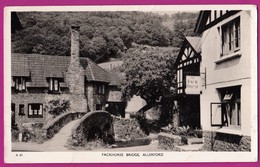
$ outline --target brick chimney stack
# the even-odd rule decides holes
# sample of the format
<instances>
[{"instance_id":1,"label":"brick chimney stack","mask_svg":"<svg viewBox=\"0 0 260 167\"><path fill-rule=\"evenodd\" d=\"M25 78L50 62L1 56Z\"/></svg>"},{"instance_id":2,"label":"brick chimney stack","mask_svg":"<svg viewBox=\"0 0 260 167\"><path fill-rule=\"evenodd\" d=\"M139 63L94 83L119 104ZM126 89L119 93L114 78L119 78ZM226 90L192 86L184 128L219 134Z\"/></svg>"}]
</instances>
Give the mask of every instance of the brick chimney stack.
<instances>
[{"instance_id":1,"label":"brick chimney stack","mask_svg":"<svg viewBox=\"0 0 260 167\"><path fill-rule=\"evenodd\" d=\"M80 65L79 50L79 33L80 27L78 26L71 26L71 59L66 76L66 82L68 85L70 93L71 112L87 112L87 100L85 94L85 71L81 64Z\"/></svg>"}]
</instances>

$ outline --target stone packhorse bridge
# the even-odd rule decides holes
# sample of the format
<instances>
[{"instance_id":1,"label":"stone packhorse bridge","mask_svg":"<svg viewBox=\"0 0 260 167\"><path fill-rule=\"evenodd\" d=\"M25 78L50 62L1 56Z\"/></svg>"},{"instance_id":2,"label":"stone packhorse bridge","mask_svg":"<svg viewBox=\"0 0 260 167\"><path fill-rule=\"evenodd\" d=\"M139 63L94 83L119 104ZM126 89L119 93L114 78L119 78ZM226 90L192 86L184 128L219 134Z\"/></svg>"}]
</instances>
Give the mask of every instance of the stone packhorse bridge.
<instances>
[{"instance_id":1,"label":"stone packhorse bridge","mask_svg":"<svg viewBox=\"0 0 260 167\"><path fill-rule=\"evenodd\" d=\"M82 117L80 121L76 124L74 126L72 129L72 132L70 141L70 145L75 146L83 146L89 141L97 139L103 139L103 141L109 143L113 143L114 141L114 137L113 139L114 134L113 127L112 122L113 124L113 119L111 115L108 112L104 111L94 111L88 113Z\"/></svg>"}]
</instances>

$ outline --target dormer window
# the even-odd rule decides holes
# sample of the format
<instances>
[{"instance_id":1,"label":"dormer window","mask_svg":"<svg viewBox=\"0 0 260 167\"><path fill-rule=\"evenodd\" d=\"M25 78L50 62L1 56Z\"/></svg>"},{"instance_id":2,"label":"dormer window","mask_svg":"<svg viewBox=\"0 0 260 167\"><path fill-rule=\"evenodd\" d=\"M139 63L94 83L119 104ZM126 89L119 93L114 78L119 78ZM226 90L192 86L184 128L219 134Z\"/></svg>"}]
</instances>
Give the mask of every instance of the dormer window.
<instances>
[{"instance_id":1,"label":"dormer window","mask_svg":"<svg viewBox=\"0 0 260 167\"><path fill-rule=\"evenodd\" d=\"M58 78L49 78L49 91L53 93L58 93L60 90L60 82Z\"/></svg>"},{"instance_id":2,"label":"dormer window","mask_svg":"<svg viewBox=\"0 0 260 167\"><path fill-rule=\"evenodd\" d=\"M234 52L238 51L240 48L241 43L240 30L240 19L239 17L235 19L222 26L221 27L221 36L222 56L227 55Z\"/></svg>"},{"instance_id":3,"label":"dormer window","mask_svg":"<svg viewBox=\"0 0 260 167\"><path fill-rule=\"evenodd\" d=\"M21 91L26 91L26 78L24 77L15 77L14 80L15 86L14 84L15 90L19 91L23 92Z\"/></svg>"}]
</instances>

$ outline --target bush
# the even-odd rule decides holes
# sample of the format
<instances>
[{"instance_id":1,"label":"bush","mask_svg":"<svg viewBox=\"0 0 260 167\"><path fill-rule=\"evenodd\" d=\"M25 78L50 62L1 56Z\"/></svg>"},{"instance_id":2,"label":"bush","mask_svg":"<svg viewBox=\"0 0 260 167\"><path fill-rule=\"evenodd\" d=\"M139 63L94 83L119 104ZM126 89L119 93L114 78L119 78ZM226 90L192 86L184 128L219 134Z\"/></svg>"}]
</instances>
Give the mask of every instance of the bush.
<instances>
[{"instance_id":1,"label":"bush","mask_svg":"<svg viewBox=\"0 0 260 167\"><path fill-rule=\"evenodd\" d=\"M54 118L63 113L64 113L70 109L70 101L66 99L56 99L48 101L45 107L46 107L46 109L53 117Z\"/></svg>"},{"instance_id":2,"label":"bush","mask_svg":"<svg viewBox=\"0 0 260 167\"><path fill-rule=\"evenodd\" d=\"M147 135L141 130L140 125L137 120L133 119L126 119L122 118L114 117L113 126L114 127L115 139L117 141L128 140L132 140L137 138L146 137Z\"/></svg>"},{"instance_id":3,"label":"bush","mask_svg":"<svg viewBox=\"0 0 260 167\"><path fill-rule=\"evenodd\" d=\"M170 117L171 110L168 109L173 107L169 107L169 104L166 104L166 101L168 100L164 100L164 102L159 102L153 105L147 105L138 111L137 110L136 118L139 122L143 131L147 134L152 133L156 133L160 132L161 128L169 124L172 120L171 115Z\"/></svg>"}]
</instances>

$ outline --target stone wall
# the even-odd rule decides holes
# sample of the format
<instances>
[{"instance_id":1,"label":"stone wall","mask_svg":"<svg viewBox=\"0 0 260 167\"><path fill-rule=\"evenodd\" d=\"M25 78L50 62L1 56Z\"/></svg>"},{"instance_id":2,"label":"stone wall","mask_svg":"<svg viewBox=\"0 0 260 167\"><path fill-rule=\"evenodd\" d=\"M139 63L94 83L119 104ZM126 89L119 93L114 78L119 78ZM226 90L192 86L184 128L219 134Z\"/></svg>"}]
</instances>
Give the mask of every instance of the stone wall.
<instances>
[{"instance_id":1,"label":"stone wall","mask_svg":"<svg viewBox=\"0 0 260 167\"><path fill-rule=\"evenodd\" d=\"M11 100L12 101L10 102L15 104L15 122L18 126L18 127L25 123L37 123L37 122L41 123L45 122L46 118L46 111L44 110L45 98L45 94L34 93L30 93L26 92L28 93L18 93L12 94ZM40 118L29 118L28 115L28 104L30 103L39 103L43 104L43 116ZM19 115L19 106L20 104L24 105L24 115ZM11 112L10 113L11 115Z\"/></svg>"},{"instance_id":2,"label":"stone wall","mask_svg":"<svg viewBox=\"0 0 260 167\"><path fill-rule=\"evenodd\" d=\"M241 136L232 134L228 134L215 132L214 132L207 131L203 132L204 143L203 150L210 151L251 151L251 137L247 136Z\"/></svg>"},{"instance_id":3,"label":"stone wall","mask_svg":"<svg viewBox=\"0 0 260 167\"><path fill-rule=\"evenodd\" d=\"M178 146L183 145L182 142L181 138L180 136L164 133L159 133L158 136L158 148L162 149L167 150L179 151L179 149L175 147Z\"/></svg>"},{"instance_id":4,"label":"stone wall","mask_svg":"<svg viewBox=\"0 0 260 167\"><path fill-rule=\"evenodd\" d=\"M81 65L79 59L79 27L75 26L71 26L71 59L70 64L68 68L68 70L66 74L66 82L69 88L71 94L70 98L71 104L71 111L74 112L86 112L88 111L87 104L87 100L84 93L85 91L85 78L84 69Z\"/></svg>"},{"instance_id":5,"label":"stone wall","mask_svg":"<svg viewBox=\"0 0 260 167\"><path fill-rule=\"evenodd\" d=\"M84 115L81 119L72 129L72 134L70 139L69 140L68 145L71 146L75 147L80 146L85 146L89 139L92 139L96 135L106 140L106 138L114 136L114 132L112 124L113 120L112 116L107 112L103 111L95 111L87 113L85 116Z\"/></svg>"},{"instance_id":6,"label":"stone wall","mask_svg":"<svg viewBox=\"0 0 260 167\"><path fill-rule=\"evenodd\" d=\"M26 92L24 93L12 93L11 102L15 104L15 122L18 126L18 127L22 125L22 124L31 123L44 123L48 122L48 119L52 117L45 108L46 102L51 100L52 99L58 99L56 98L63 99L69 99L71 95L67 94L57 94L39 93ZM31 103L39 103L43 104L43 116L39 118L29 118L28 115L28 104L30 104ZM19 105L22 104L24 105L24 115L19 115ZM33 92L37 92L36 90Z\"/></svg>"},{"instance_id":7,"label":"stone wall","mask_svg":"<svg viewBox=\"0 0 260 167\"><path fill-rule=\"evenodd\" d=\"M106 101L106 94L98 94L97 91L97 85L95 83L91 82L86 85L86 94L88 107L90 111L94 111L97 110L96 107L97 104L102 105L103 109L105 107Z\"/></svg>"}]
</instances>

